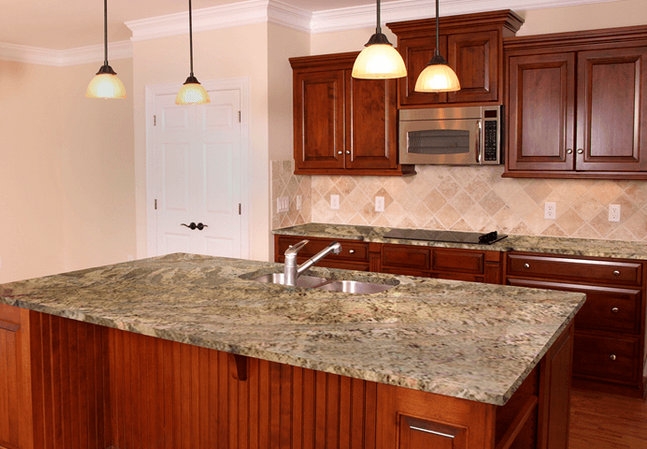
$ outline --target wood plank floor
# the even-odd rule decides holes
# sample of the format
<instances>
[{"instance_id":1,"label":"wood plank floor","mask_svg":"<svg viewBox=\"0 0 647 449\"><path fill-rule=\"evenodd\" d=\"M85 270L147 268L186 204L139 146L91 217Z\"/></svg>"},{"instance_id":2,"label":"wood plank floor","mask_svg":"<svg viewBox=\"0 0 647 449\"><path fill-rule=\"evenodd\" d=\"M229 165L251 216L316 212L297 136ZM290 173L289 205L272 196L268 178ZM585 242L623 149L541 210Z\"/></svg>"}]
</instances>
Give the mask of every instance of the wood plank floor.
<instances>
[{"instance_id":1,"label":"wood plank floor","mask_svg":"<svg viewBox=\"0 0 647 449\"><path fill-rule=\"evenodd\" d=\"M647 401L636 398L605 394L593 391L573 389L571 395L570 436L569 441L569 449L647 449Z\"/></svg>"}]
</instances>

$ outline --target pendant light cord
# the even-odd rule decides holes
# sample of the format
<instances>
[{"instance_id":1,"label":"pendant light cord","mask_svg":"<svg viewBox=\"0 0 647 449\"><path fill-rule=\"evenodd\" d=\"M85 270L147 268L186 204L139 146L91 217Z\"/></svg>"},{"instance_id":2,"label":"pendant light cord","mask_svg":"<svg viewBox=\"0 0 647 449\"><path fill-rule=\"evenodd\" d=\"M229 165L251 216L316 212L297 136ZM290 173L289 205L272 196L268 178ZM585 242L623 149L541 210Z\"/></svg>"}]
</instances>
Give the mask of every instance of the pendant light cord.
<instances>
[{"instance_id":1,"label":"pendant light cord","mask_svg":"<svg viewBox=\"0 0 647 449\"><path fill-rule=\"evenodd\" d=\"M436 0L436 25L435 29L436 39L435 56L439 56L440 55L439 48L439 0Z\"/></svg>"},{"instance_id":2,"label":"pendant light cord","mask_svg":"<svg viewBox=\"0 0 647 449\"><path fill-rule=\"evenodd\" d=\"M109 65L108 60L108 42L107 21L107 0L104 0L104 65L107 66Z\"/></svg>"},{"instance_id":3,"label":"pendant light cord","mask_svg":"<svg viewBox=\"0 0 647 449\"><path fill-rule=\"evenodd\" d=\"M190 49L190 76L194 78L193 63L193 49L192 28L192 4L191 0L189 0L189 27Z\"/></svg>"}]
</instances>

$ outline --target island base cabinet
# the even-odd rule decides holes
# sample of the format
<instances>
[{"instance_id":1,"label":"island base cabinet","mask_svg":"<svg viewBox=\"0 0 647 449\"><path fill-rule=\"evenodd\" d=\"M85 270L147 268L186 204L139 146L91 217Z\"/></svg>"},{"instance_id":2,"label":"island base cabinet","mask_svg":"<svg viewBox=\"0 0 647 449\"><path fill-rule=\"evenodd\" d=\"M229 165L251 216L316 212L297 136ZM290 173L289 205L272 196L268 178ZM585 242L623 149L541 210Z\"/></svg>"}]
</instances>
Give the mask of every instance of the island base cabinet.
<instances>
[{"instance_id":1,"label":"island base cabinet","mask_svg":"<svg viewBox=\"0 0 647 449\"><path fill-rule=\"evenodd\" d=\"M546 421L568 422L568 375L558 374L570 368L570 350L572 329L563 334L561 343L557 342L504 406L445 396L272 362L96 325L0 305L0 368L0 449L251 449L255 448L272 449L447 449L566 449L556 442L566 441L567 426L553 425Z\"/></svg>"}]
</instances>

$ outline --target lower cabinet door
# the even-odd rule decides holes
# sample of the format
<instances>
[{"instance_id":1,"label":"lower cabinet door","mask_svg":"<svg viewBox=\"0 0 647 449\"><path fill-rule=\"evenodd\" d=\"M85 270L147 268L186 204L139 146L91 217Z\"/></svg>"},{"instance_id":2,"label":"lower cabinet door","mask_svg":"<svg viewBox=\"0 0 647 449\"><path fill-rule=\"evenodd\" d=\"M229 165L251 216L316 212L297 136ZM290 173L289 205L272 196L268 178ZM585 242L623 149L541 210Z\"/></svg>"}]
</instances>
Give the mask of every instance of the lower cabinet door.
<instances>
[{"instance_id":1,"label":"lower cabinet door","mask_svg":"<svg viewBox=\"0 0 647 449\"><path fill-rule=\"evenodd\" d=\"M617 383L636 384L640 379L641 375L639 350L640 346L638 338L626 337L622 338L616 337L610 337L578 332L575 337L573 363L573 372L575 376L598 380L607 380Z\"/></svg>"}]
</instances>

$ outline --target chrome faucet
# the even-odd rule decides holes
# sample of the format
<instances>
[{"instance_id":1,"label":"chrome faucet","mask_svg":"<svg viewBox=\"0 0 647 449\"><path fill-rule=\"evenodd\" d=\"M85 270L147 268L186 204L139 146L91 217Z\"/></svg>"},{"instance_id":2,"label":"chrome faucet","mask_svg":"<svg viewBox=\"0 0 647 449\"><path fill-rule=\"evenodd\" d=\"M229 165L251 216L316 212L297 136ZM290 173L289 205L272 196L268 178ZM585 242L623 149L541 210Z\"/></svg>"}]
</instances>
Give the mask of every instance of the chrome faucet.
<instances>
[{"instance_id":1,"label":"chrome faucet","mask_svg":"<svg viewBox=\"0 0 647 449\"><path fill-rule=\"evenodd\" d=\"M295 286L298 276L309 268L332 252L332 253L339 254L342 248L340 242L332 242L325 248L310 258L301 265L297 265L297 254L310 240L303 240L294 245L290 245L283 255L285 255L284 272L284 279L285 285L291 286Z\"/></svg>"}]
</instances>

